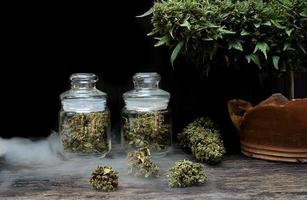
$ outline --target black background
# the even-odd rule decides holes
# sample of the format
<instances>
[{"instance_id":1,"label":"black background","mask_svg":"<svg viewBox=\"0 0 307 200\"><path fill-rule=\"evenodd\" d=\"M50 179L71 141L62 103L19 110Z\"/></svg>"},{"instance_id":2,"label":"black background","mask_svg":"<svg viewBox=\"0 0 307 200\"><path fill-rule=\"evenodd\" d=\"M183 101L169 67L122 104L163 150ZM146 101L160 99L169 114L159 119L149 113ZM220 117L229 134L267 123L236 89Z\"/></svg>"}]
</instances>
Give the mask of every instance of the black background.
<instances>
[{"instance_id":1,"label":"black background","mask_svg":"<svg viewBox=\"0 0 307 200\"><path fill-rule=\"evenodd\" d=\"M200 79L200 73L192 66L185 62L183 58L178 58L174 71L170 65L169 58L170 52L166 47L153 48L154 41L145 35L150 31L150 18L140 19L134 17L148 10L152 6L152 1L135 0L131 1L111 1L98 4L84 3L78 3L52 5L44 4L7 5L1 25L3 51L1 69L1 79L2 119L0 136L5 137L21 136L26 137L43 137L49 135L52 130L57 130L57 116L60 108L59 95L69 88L69 74L77 72L89 72L96 73L100 78L98 88L109 94L109 105L112 115L112 126L115 139L119 139L119 127L120 111L123 105L121 94L133 87L131 78L134 73L144 71L157 71L163 77L160 86L172 94L171 105L173 120L174 134L178 133L188 122L199 116L208 115L221 124L223 131L223 136L228 150L238 151L239 144L237 136L228 116L226 102L233 98L243 98L254 103L259 102L274 92L284 92L285 88L282 80L267 79L265 86L259 84L256 68L248 68L239 72L231 69L212 71L208 78ZM306 97L306 74L297 74L297 97Z\"/></svg>"}]
</instances>

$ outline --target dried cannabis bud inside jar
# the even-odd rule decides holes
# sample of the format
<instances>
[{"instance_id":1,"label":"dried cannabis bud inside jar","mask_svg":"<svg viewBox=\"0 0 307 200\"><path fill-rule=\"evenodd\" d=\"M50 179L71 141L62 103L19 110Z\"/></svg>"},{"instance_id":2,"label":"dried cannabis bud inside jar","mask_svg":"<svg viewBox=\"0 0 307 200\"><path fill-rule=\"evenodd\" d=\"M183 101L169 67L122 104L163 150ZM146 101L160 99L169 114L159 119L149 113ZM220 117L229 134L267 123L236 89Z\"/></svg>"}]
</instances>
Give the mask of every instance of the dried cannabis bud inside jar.
<instances>
[{"instance_id":1,"label":"dried cannabis bud inside jar","mask_svg":"<svg viewBox=\"0 0 307 200\"><path fill-rule=\"evenodd\" d=\"M62 119L61 136L62 143L65 151L75 153L103 153L109 150L109 144L107 135L109 123L109 115L107 110L102 112L82 113L63 113Z\"/></svg>"},{"instance_id":2,"label":"dried cannabis bud inside jar","mask_svg":"<svg viewBox=\"0 0 307 200\"><path fill-rule=\"evenodd\" d=\"M185 149L189 149L198 161L205 162L209 164L214 164L219 163L222 159L226 151L218 129L218 126L213 123L209 118L200 118L189 124L182 132L178 134L178 138L181 144Z\"/></svg>"},{"instance_id":3,"label":"dried cannabis bud inside jar","mask_svg":"<svg viewBox=\"0 0 307 200\"><path fill-rule=\"evenodd\" d=\"M175 163L175 165L168 170L167 178L168 178L169 187L173 188L174 187L179 187L179 188L192 186L195 185L199 185L205 183L207 177L203 168L201 164L190 162L192 161L184 160L180 160Z\"/></svg>"},{"instance_id":4,"label":"dried cannabis bud inside jar","mask_svg":"<svg viewBox=\"0 0 307 200\"><path fill-rule=\"evenodd\" d=\"M112 167L110 166L99 166L92 172L90 182L91 186L97 190L100 190L108 192L117 190L118 185L118 172L114 171Z\"/></svg>"},{"instance_id":5,"label":"dried cannabis bud inside jar","mask_svg":"<svg viewBox=\"0 0 307 200\"><path fill-rule=\"evenodd\" d=\"M128 155L128 163L129 171L128 173L133 175L136 176L142 176L146 178L149 177L158 177L159 175L159 168L156 164L151 161L151 157L150 152L148 148L140 148L140 149L133 152L130 152Z\"/></svg>"},{"instance_id":6,"label":"dried cannabis bud inside jar","mask_svg":"<svg viewBox=\"0 0 307 200\"><path fill-rule=\"evenodd\" d=\"M167 112L158 111L154 112L147 112L132 114L128 114L123 116L123 135L125 142L127 146L136 148L147 147L152 151L156 151L156 152L165 150L169 147L171 143L170 126L169 122L167 120Z\"/></svg>"}]
</instances>

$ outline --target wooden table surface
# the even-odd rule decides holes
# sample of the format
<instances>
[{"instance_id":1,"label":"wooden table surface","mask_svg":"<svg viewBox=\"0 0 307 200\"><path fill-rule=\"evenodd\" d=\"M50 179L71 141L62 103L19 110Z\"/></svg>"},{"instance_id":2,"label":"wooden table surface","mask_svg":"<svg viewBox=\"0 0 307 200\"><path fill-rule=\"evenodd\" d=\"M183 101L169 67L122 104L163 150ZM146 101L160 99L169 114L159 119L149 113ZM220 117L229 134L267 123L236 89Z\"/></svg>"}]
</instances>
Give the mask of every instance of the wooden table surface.
<instances>
[{"instance_id":1,"label":"wooden table surface","mask_svg":"<svg viewBox=\"0 0 307 200\"><path fill-rule=\"evenodd\" d=\"M193 159L178 148L173 148L168 156L154 159L161 167L161 177L150 179L135 178L127 175L127 162L124 154L120 153L113 153L107 158L102 159L92 158L75 158L68 161L61 161L57 160L44 164L31 164L17 165L7 164L5 160L0 161L0 199L91 199L202 199L299 199L307 199L307 164L295 164L270 162L248 158L242 155L227 155L224 160L220 165L215 166L203 165L208 176L208 181L204 185L186 188L168 188L167 180L165 176L166 171L177 159ZM120 174L119 187L117 191L108 193L96 191L92 189L88 182L91 171L99 164L105 164L112 165Z\"/></svg>"}]
</instances>

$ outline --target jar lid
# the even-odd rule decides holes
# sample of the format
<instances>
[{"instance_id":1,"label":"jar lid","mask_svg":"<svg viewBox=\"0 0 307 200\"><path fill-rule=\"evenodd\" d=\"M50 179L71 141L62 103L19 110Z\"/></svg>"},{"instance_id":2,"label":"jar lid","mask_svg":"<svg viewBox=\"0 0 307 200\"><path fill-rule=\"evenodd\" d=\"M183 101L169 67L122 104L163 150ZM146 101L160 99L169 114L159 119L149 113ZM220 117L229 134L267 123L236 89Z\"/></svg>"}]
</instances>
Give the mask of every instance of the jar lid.
<instances>
[{"instance_id":1,"label":"jar lid","mask_svg":"<svg viewBox=\"0 0 307 200\"><path fill-rule=\"evenodd\" d=\"M70 76L71 84L72 84L71 89L61 94L60 96L62 107L64 111L75 112L90 112L101 111L105 110L107 97L107 94L99 90L95 87L95 83L98 81L98 77L92 73L75 73Z\"/></svg>"},{"instance_id":2,"label":"jar lid","mask_svg":"<svg viewBox=\"0 0 307 200\"><path fill-rule=\"evenodd\" d=\"M126 109L130 110L145 111L158 110L162 110L167 109L170 97L170 93L167 92L159 88L159 82L161 78L159 74L155 72L151 72L149 73L138 73L133 76L134 85L134 89L123 94Z\"/></svg>"}]
</instances>

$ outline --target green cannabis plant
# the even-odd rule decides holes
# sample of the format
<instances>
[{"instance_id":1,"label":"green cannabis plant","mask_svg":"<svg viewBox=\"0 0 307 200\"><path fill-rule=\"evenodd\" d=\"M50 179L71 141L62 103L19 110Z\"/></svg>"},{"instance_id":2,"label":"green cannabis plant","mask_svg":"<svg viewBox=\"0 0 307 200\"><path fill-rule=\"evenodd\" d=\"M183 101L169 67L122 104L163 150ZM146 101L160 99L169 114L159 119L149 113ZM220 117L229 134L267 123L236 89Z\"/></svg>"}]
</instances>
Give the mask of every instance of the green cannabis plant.
<instances>
[{"instance_id":1,"label":"green cannabis plant","mask_svg":"<svg viewBox=\"0 0 307 200\"><path fill-rule=\"evenodd\" d=\"M109 115L107 111L102 112L80 113L63 113L63 117L61 115L62 125L60 132L61 134L61 140L65 151L73 153L104 153L109 150L109 146L107 133L109 124Z\"/></svg>"},{"instance_id":2,"label":"green cannabis plant","mask_svg":"<svg viewBox=\"0 0 307 200\"><path fill-rule=\"evenodd\" d=\"M114 191L117 189L118 185L118 181L119 175L118 177L118 172L113 170L114 169L110 166L99 166L91 173L90 183L94 189L109 192Z\"/></svg>"},{"instance_id":3,"label":"green cannabis plant","mask_svg":"<svg viewBox=\"0 0 307 200\"><path fill-rule=\"evenodd\" d=\"M133 152L130 152L128 155L128 166L129 170L128 173L133 175L135 176L148 178L149 177L158 177L159 175L159 166L151 161L151 157L150 150L147 148L140 148L140 149Z\"/></svg>"},{"instance_id":4,"label":"green cannabis plant","mask_svg":"<svg viewBox=\"0 0 307 200\"><path fill-rule=\"evenodd\" d=\"M182 132L178 134L178 138L182 147L186 150L190 150L197 160L203 162L210 164L216 164L221 162L226 151L222 140L220 134L218 127L211 119L207 118L199 118L189 124L184 128Z\"/></svg>"},{"instance_id":5,"label":"green cannabis plant","mask_svg":"<svg viewBox=\"0 0 307 200\"><path fill-rule=\"evenodd\" d=\"M153 27L152 31L149 35L155 37L158 41L154 46L159 46L166 45L172 49L171 60L172 65L179 54L184 56L192 63L202 70L203 74L208 74L211 68L219 66L225 66L239 68L249 63L254 64L249 66L258 66L262 71L267 70L279 72L287 72L300 71L307 68L307 0L162 0L156 2L150 11L143 16L152 14L151 20Z\"/></svg>"},{"instance_id":6,"label":"green cannabis plant","mask_svg":"<svg viewBox=\"0 0 307 200\"><path fill-rule=\"evenodd\" d=\"M174 166L169 169L167 175L169 187L173 188L174 187L178 187L180 188L193 186L202 184L206 182L207 177L203 168L200 163L193 163L192 161L186 160L180 160L176 162Z\"/></svg>"}]
</instances>

